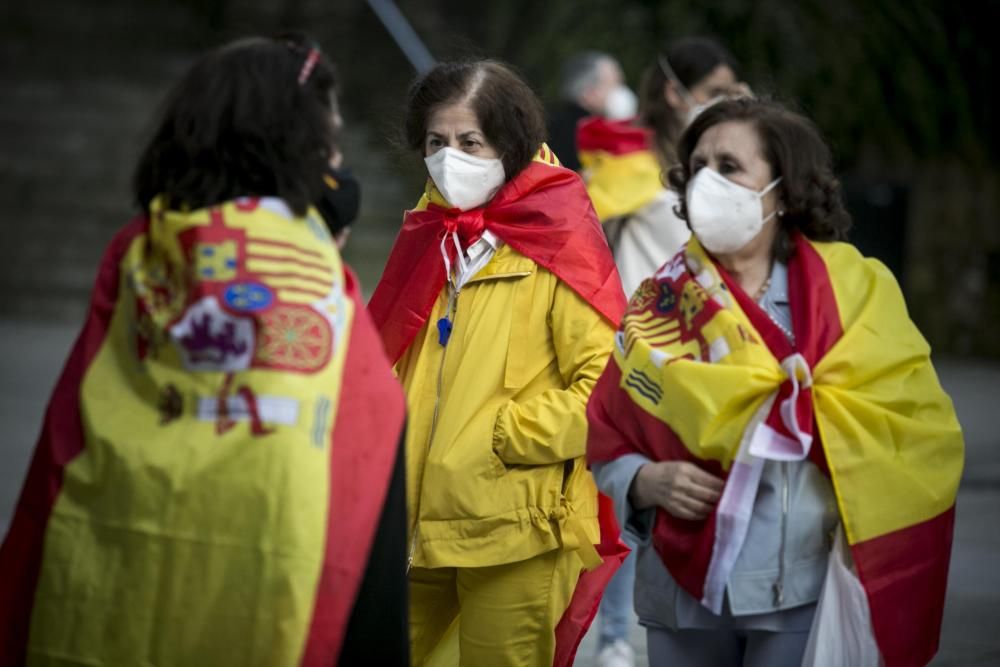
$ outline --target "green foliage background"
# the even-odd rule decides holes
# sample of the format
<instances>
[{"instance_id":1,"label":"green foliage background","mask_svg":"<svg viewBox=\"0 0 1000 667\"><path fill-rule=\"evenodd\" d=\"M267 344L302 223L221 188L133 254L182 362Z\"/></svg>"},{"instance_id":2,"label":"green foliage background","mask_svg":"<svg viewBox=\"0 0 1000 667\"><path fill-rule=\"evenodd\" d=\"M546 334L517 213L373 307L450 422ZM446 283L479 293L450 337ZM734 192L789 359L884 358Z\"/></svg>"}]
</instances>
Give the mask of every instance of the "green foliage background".
<instances>
[{"instance_id":1,"label":"green foliage background","mask_svg":"<svg viewBox=\"0 0 1000 667\"><path fill-rule=\"evenodd\" d=\"M896 265L914 318L939 352L1000 357L1000 143L996 64L1000 2L940 0L715 0L708 2L633 0L397 0L397 5L437 59L486 55L507 60L521 70L547 103L554 101L559 67L569 55L583 49L601 49L618 57L633 88L665 42L689 34L713 35L731 48L756 92L776 96L814 119L834 150L837 171L854 195L858 237L877 236L884 247L898 246ZM13 242L0 249L0 279L9 290L33 296L0 309L31 312L57 292L84 304L86 280L57 279L33 268L44 259L44 240L65 209L86 210L88 223L67 230L66 264L93 267L102 244L122 221L129 169L160 98L184 68L203 51L235 37L297 27L310 31L338 64L346 119L345 152L365 184L364 215L347 254L369 286L378 278L403 209L412 204L425 176L420 161L397 145L401 106L414 71L365 0L48 0L42 3L7 2L0 13L0 83L6 87L0 138L11 148L0 164L0 204L13 213L6 224ZM47 186L57 174L60 185L54 194ZM92 158L111 154L122 157L116 162ZM896 202L896 208L879 208L878 202Z\"/></svg>"}]
</instances>

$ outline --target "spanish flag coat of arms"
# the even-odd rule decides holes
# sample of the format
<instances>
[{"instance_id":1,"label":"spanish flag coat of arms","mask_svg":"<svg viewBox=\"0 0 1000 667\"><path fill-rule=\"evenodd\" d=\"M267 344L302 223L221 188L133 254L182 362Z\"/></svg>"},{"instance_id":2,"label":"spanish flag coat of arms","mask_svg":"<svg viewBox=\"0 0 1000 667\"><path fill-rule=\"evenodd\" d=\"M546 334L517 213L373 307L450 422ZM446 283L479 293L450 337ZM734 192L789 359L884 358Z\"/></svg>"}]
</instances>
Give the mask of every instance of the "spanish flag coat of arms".
<instances>
[{"instance_id":1,"label":"spanish flag coat of arms","mask_svg":"<svg viewBox=\"0 0 1000 667\"><path fill-rule=\"evenodd\" d=\"M335 663L367 559L401 434L404 403L371 322L359 302L359 289L316 214L296 218L280 200L247 198L191 212L166 211L154 200L149 217L136 220L116 236L101 263L88 317L57 384L11 527L0 551L0 665L327 665Z\"/></svg>"}]
</instances>

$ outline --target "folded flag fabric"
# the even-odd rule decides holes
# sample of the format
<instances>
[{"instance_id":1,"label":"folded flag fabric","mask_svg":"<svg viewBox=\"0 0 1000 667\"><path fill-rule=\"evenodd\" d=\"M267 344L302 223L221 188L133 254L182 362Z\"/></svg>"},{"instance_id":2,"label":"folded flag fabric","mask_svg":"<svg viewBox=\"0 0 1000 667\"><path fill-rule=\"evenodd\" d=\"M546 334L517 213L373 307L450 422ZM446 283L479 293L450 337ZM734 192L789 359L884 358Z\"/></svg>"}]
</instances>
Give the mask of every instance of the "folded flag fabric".
<instances>
[{"instance_id":1,"label":"folded flag fabric","mask_svg":"<svg viewBox=\"0 0 1000 667\"><path fill-rule=\"evenodd\" d=\"M7 537L0 550L0 664L329 665L336 661L365 566L401 435L405 402L360 300L357 281L343 264L318 214L296 218L280 200L247 198L191 212L169 211L154 200L149 217L135 220L114 239L101 264L86 323L54 391L37 448Z\"/></svg>"},{"instance_id":2,"label":"folded flag fabric","mask_svg":"<svg viewBox=\"0 0 1000 667\"><path fill-rule=\"evenodd\" d=\"M588 193L601 222L633 213L653 201L665 188L661 174L662 170L653 150L653 133L649 129L633 125L631 121L613 121L599 117L581 120L577 129L577 146Z\"/></svg>"},{"instance_id":3,"label":"folded flag fabric","mask_svg":"<svg viewBox=\"0 0 1000 667\"><path fill-rule=\"evenodd\" d=\"M763 460L811 460L831 477L843 526L870 608L876 641L887 666L926 664L937 650L951 548L955 498L963 464L963 441L951 402L941 388L929 359L929 348L909 318L898 285L884 266L843 243L813 243L798 235L788 269L794 344L706 253L695 239L635 292L618 334L615 352L588 405L590 461L608 461L635 451L657 460L687 460L726 480L723 496L707 521L684 521L658 509L652 543L676 582L713 612L719 613L729 573L744 539Z\"/></svg>"}]
</instances>

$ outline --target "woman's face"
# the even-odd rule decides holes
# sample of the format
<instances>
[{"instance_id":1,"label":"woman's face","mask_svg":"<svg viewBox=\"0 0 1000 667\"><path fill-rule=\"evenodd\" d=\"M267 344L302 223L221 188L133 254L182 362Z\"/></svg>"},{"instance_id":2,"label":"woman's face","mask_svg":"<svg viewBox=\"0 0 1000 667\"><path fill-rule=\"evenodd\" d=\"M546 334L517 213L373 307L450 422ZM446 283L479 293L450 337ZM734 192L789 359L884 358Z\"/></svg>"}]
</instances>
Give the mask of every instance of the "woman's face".
<instances>
[{"instance_id":1,"label":"woman's face","mask_svg":"<svg viewBox=\"0 0 1000 667\"><path fill-rule=\"evenodd\" d=\"M432 111L429 117L424 146L424 156L428 157L445 147L450 147L480 158L499 158L499 154L486 138L474 111L468 103L463 101L438 108Z\"/></svg>"},{"instance_id":2,"label":"woman's face","mask_svg":"<svg viewBox=\"0 0 1000 667\"><path fill-rule=\"evenodd\" d=\"M774 178L771 166L764 157L763 147L756 129L749 123L737 121L728 121L710 127L701 136L691 156L689 165L692 180L700 168L709 167L731 181L755 191L759 192L768 186ZM776 209L779 199L778 187L768 192L762 199L762 210L765 217Z\"/></svg>"},{"instance_id":3,"label":"woman's face","mask_svg":"<svg viewBox=\"0 0 1000 667\"><path fill-rule=\"evenodd\" d=\"M689 91L697 103L705 103L715 98L735 94L740 84L734 72L728 65L720 64L694 85L690 87Z\"/></svg>"},{"instance_id":4,"label":"woman's face","mask_svg":"<svg viewBox=\"0 0 1000 667\"><path fill-rule=\"evenodd\" d=\"M732 68L721 63L696 83L688 87L689 96L681 93L674 82L668 82L664 93L667 103L674 111L679 119L684 120L695 105L702 105L719 98L743 96L752 94L747 83L738 80Z\"/></svg>"}]
</instances>

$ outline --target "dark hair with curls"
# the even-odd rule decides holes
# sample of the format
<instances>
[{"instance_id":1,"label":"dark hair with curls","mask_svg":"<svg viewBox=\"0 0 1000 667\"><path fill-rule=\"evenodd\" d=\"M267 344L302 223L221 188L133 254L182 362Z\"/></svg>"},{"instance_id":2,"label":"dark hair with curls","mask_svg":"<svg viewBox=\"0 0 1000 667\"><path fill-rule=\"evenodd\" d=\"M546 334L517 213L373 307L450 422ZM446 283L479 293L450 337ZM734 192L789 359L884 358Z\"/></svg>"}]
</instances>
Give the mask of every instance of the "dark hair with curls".
<instances>
[{"instance_id":1,"label":"dark hair with curls","mask_svg":"<svg viewBox=\"0 0 1000 667\"><path fill-rule=\"evenodd\" d=\"M656 59L647 67L639 87L640 109L640 121L655 132L657 146L662 162L671 167L676 161L675 145L684 128L683 123L676 110L667 103L664 91L669 80L661 59L672 71L682 85L689 90L696 86L720 65L727 65L739 77L738 61L719 43L706 37L693 36L680 39L656 53Z\"/></svg>"},{"instance_id":2,"label":"dark hair with curls","mask_svg":"<svg viewBox=\"0 0 1000 667\"><path fill-rule=\"evenodd\" d=\"M791 255L793 248L790 235L795 229L815 241L845 241L852 221L842 202L839 182L833 175L831 153L814 124L806 118L785 108L776 102L746 98L720 101L707 109L682 133L677 149L679 162L668 174L670 185L681 197L676 211L681 218L688 220L685 200L687 184L692 177L690 159L702 135L711 127L726 122L741 122L749 124L757 132L765 159L771 167L772 179L782 177L777 189L784 214L778 217L779 231L775 240L775 256L784 262Z\"/></svg>"},{"instance_id":3,"label":"dark hair with curls","mask_svg":"<svg viewBox=\"0 0 1000 667\"><path fill-rule=\"evenodd\" d=\"M530 163L546 136L544 114L540 101L528 84L506 64L493 60L439 63L410 86L405 112L405 142L412 149L423 151L430 115L441 107L467 100L475 113L485 137L499 153L508 182Z\"/></svg>"},{"instance_id":4,"label":"dark hair with curls","mask_svg":"<svg viewBox=\"0 0 1000 667\"><path fill-rule=\"evenodd\" d=\"M133 194L138 205L147 212L154 196L163 195L167 209L198 209L243 196L275 196L284 200L296 215L304 216L309 205L321 197L325 170L334 147L335 76L332 64L321 54L301 86L299 80L314 43L300 33L286 33L273 39L253 38L239 40L213 50L196 62L170 92L161 110L159 124L139 160L133 176Z\"/></svg>"}]
</instances>

